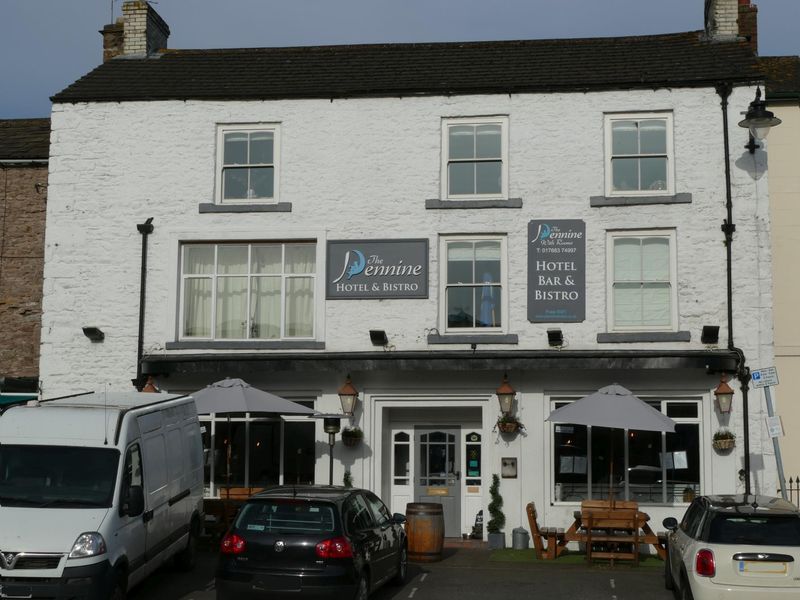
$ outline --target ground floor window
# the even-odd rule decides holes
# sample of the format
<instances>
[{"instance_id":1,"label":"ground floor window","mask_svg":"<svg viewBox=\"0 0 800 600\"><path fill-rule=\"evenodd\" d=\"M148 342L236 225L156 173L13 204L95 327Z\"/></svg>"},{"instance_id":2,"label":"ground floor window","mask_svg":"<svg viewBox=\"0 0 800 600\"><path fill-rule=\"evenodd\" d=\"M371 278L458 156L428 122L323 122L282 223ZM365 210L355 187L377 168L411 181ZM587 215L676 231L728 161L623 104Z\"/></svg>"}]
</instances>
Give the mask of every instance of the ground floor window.
<instances>
[{"instance_id":1,"label":"ground floor window","mask_svg":"<svg viewBox=\"0 0 800 600\"><path fill-rule=\"evenodd\" d=\"M640 503L667 504L688 502L701 492L701 453L700 400L692 398L670 399L646 398L647 403L676 421L676 433L667 433L587 427L581 425L553 424L553 497L555 501L576 501L608 498L613 493L614 497L635 500ZM561 398L552 400L552 409L560 408L574 399Z\"/></svg>"},{"instance_id":2,"label":"ground floor window","mask_svg":"<svg viewBox=\"0 0 800 600\"><path fill-rule=\"evenodd\" d=\"M314 483L315 459L315 425L313 421L300 418L283 420L271 416L254 413L237 413L229 415L204 415L200 417L203 439L205 496L218 497L225 495L225 489L231 489L234 494L246 489L248 495L256 490L280 483ZM314 406L312 402L298 402L302 404Z\"/></svg>"}]
</instances>

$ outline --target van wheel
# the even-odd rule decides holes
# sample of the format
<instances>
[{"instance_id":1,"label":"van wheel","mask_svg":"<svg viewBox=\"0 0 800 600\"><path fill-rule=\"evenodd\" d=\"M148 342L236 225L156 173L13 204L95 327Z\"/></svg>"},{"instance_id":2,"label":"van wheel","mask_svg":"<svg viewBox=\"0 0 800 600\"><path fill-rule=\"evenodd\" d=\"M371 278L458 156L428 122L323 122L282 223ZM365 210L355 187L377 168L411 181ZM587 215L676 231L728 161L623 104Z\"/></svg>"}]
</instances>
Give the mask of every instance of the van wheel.
<instances>
[{"instance_id":1,"label":"van wheel","mask_svg":"<svg viewBox=\"0 0 800 600\"><path fill-rule=\"evenodd\" d=\"M195 567L197 563L198 545L198 528L193 520L189 533L186 547L175 555L175 566L182 571L192 571Z\"/></svg>"},{"instance_id":2,"label":"van wheel","mask_svg":"<svg viewBox=\"0 0 800 600\"><path fill-rule=\"evenodd\" d=\"M109 600L125 600L126 598L127 585L125 580L122 574L118 572L115 574L114 579L111 590L109 596Z\"/></svg>"}]
</instances>

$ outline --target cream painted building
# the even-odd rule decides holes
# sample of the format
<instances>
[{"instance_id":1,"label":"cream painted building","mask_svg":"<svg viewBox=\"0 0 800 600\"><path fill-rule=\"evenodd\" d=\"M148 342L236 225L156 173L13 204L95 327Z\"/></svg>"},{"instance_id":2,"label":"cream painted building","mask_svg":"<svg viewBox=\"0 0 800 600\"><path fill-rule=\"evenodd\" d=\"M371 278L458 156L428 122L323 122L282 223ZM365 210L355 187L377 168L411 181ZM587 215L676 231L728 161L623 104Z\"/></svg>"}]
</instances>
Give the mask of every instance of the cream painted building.
<instances>
[{"instance_id":1,"label":"cream painted building","mask_svg":"<svg viewBox=\"0 0 800 600\"><path fill-rule=\"evenodd\" d=\"M800 298L800 280L798 266L800 259L800 56L764 57L760 59L767 78L766 96L769 108L782 122L780 126L774 128L768 137L770 211L772 226L775 363L781 384L773 391L777 412L782 418L785 435L780 441L786 478L796 479L800 473L800 316L797 309Z\"/></svg>"}]
</instances>

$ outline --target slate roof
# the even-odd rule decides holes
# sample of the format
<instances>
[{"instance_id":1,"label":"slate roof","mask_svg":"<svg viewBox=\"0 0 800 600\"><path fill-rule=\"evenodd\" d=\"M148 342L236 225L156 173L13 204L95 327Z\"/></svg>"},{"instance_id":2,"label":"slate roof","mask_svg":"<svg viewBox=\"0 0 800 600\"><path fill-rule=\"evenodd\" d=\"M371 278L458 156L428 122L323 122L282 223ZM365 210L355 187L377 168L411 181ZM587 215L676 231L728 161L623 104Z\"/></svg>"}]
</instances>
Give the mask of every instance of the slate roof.
<instances>
[{"instance_id":1,"label":"slate roof","mask_svg":"<svg viewBox=\"0 0 800 600\"><path fill-rule=\"evenodd\" d=\"M49 155L50 127L50 119L45 118L37 119L22 119L0 120L0 163L4 160L25 160L48 159Z\"/></svg>"},{"instance_id":2,"label":"slate roof","mask_svg":"<svg viewBox=\"0 0 800 600\"><path fill-rule=\"evenodd\" d=\"M776 57L759 57L759 62L765 74L766 84L766 98L771 99L778 99L785 98L789 99L800 98L800 56L780 56Z\"/></svg>"},{"instance_id":3,"label":"slate roof","mask_svg":"<svg viewBox=\"0 0 800 600\"><path fill-rule=\"evenodd\" d=\"M759 66L746 42L712 43L704 40L702 31L652 36L451 43L424 43L204 50L168 50L154 57L117 57L98 67L53 97L53 102L132 101L200 99L204 100L312 98L571 91L707 85L716 81L751 82L760 79Z\"/></svg>"}]
</instances>

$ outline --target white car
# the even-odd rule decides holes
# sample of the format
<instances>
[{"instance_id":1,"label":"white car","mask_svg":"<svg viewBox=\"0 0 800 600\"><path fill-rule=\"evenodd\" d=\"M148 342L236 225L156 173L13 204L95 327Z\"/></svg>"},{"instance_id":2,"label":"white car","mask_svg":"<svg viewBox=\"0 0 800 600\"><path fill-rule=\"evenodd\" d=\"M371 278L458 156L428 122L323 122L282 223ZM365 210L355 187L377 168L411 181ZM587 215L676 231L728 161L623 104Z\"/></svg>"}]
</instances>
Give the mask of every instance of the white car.
<instances>
[{"instance_id":1,"label":"white car","mask_svg":"<svg viewBox=\"0 0 800 600\"><path fill-rule=\"evenodd\" d=\"M666 518L662 524L669 530L667 555L665 563L665 586L676 591L682 600L704 600L800 598L800 512L791 502L768 496L721 495L698 497L689 506L680 523L674 518Z\"/></svg>"}]
</instances>

